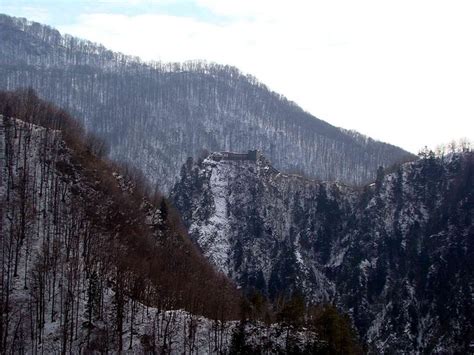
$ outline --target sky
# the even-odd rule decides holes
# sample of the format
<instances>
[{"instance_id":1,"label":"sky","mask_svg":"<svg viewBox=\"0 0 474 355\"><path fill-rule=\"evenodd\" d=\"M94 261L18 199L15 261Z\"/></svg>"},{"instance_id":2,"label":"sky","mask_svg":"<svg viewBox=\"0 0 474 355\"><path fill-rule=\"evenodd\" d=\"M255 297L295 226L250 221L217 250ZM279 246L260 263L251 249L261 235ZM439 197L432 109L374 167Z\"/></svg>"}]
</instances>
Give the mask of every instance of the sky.
<instances>
[{"instance_id":1,"label":"sky","mask_svg":"<svg viewBox=\"0 0 474 355\"><path fill-rule=\"evenodd\" d=\"M251 74L273 90L284 95L315 116L339 127L356 130L373 138L393 144L415 153L425 146L431 147L460 138L474 139L474 0L400 0L396 1L374 0L174 0L0 0L0 13L26 18L56 27L59 31L100 43L111 49L140 57L145 60L182 61L197 59L236 66L245 73Z\"/></svg>"}]
</instances>

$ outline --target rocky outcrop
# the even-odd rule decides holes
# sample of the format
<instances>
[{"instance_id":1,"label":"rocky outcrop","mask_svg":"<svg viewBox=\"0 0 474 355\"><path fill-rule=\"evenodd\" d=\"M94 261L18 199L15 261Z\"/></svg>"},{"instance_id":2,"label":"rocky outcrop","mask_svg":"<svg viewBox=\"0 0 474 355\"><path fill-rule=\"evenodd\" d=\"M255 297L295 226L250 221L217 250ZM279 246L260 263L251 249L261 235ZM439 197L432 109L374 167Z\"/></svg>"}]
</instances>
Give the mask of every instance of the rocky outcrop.
<instances>
[{"instance_id":1,"label":"rocky outcrop","mask_svg":"<svg viewBox=\"0 0 474 355\"><path fill-rule=\"evenodd\" d=\"M336 183L315 181L275 171L263 156L255 162L220 159L220 154L213 154L198 162L189 161L182 169L180 182L174 187L172 197L189 228L190 236L212 263L246 289L258 289L272 297L300 290L310 302L332 301L350 313L361 336L373 352L468 352L473 338L473 270L471 266L474 255L474 153L468 152L437 158L431 156L395 167L388 172L379 169L376 181L362 188L355 188Z\"/></svg>"}]
</instances>

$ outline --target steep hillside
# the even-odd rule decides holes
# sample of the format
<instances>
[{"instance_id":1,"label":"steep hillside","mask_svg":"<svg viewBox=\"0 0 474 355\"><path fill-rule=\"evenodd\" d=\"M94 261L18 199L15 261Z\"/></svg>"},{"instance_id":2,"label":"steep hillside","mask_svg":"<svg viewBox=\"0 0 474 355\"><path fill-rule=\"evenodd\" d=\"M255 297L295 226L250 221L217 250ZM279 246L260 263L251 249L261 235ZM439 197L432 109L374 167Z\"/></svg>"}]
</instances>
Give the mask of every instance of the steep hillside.
<instances>
[{"instance_id":1,"label":"steep hillside","mask_svg":"<svg viewBox=\"0 0 474 355\"><path fill-rule=\"evenodd\" d=\"M376 183L357 189L336 183L320 182L277 172L265 158L253 152L245 154L213 153L205 159L194 162L190 159L183 167L180 181L173 190L172 198L188 226L191 237L211 262L245 288L261 290L273 298L298 291L302 292L310 302L333 301L350 313L361 336L368 344L371 351L378 353L390 352L465 353L471 351L474 338L473 298L474 272L472 265L474 258L474 153L468 152L439 158L429 155L419 161L402 165L386 174L379 168Z\"/></svg>"},{"instance_id":2,"label":"steep hillside","mask_svg":"<svg viewBox=\"0 0 474 355\"><path fill-rule=\"evenodd\" d=\"M474 271L472 262L474 255L474 152L467 152L440 158L430 155L416 163L405 164L392 173L379 178L371 190L363 192L358 201L357 219L350 225L334 254L340 262L334 267L341 302L351 309L360 329L366 334L369 342L376 343L379 351L390 351L394 349L409 349L414 352L421 349L425 351L439 353L472 353L474 342L474 296Z\"/></svg>"},{"instance_id":3,"label":"steep hillside","mask_svg":"<svg viewBox=\"0 0 474 355\"><path fill-rule=\"evenodd\" d=\"M92 43L68 36L61 36L55 29L0 14L0 88L9 89L32 87L43 97L67 109L80 119L88 131L94 132L107 141L111 150L111 157L128 162L143 171L148 179L166 191L172 186L179 174L180 167L189 156L198 157L202 151L260 149L273 161L276 167L285 171L297 171L316 178L358 184L371 180L378 165L387 166L406 158L413 158L408 153L396 147L372 140L357 133L339 129L310 115L281 96L270 91L262 84L231 67L200 63L175 64L143 63L134 58L114 53Z\"/></svg>"},{"instance_id":4,"label":"steep hillside","mask_svg":"<svg viewBox=\"0 0 474 355\"><path fill-rule=\"evenodd\" d=\"M233 323L221 323L238 317L239 295L224 276L216 274L188 241L167 201L158 196L148 196L135 178L93 154L97 141L83 136L80 128L63 112L28 95L22 96L0 93L0 112L18 115L27 121L0 116L0 250L1 275L0 302L0 353L77 353L93 350L107 352L128 349L139 352L147 348L166 353L172 339L194 354L201 347L224 349L229 346ZM222 336L218 344L212 341L211 333ZM164 312L175 309L187 309L180 312ZM214 329L219 322L222 328Z\"/></svg>"}]
</instances>

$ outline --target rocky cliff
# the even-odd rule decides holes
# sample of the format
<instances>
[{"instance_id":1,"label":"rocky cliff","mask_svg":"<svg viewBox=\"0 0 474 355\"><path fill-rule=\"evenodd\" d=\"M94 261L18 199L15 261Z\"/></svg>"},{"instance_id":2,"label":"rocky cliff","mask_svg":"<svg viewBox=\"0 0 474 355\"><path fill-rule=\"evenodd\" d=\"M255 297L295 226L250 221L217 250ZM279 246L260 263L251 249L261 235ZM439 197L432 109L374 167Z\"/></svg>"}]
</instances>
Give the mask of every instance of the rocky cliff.
<instances>
[{"instance_id":1,"label":"rocky cliff","mask_svg":"<svg viewBox=\"0 0 474 355\"><path fill-rule=\"evenodd\" d=\"M333 301L350 313L361 336L373 352L472 352L474 318L472 316L474 308L473 291L474 281L472 263L474 256L474 153L466 152L437 158L430 154L418 161L397 166L386 172L380 168L375 182L362 188L354 188L337 183L316 181L276 171L263 156L256 160L229 160L217 152L198 162L189 161L183 167L180 181L173 190L173 199L189 228L190 236L212 263L246 289L258 289L273 297L298 291L302 292L309 302Z\"/></svg>"}]
</instances>

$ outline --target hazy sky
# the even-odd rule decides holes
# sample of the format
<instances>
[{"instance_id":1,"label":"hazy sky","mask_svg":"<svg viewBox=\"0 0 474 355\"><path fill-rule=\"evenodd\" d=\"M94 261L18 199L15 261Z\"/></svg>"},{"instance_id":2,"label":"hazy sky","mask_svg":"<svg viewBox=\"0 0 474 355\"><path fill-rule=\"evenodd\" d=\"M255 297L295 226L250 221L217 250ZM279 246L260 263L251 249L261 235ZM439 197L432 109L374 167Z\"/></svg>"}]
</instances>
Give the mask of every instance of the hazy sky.
<instances>
[{"instance_id":1,"label":"hazy sky","mask_svg":"<svg viewBox=\"0 0 474 355\"><path fill-rule=\"evenodd\" d=\"M398 145L415 153L426 144L431 147L462 136L474 140L474 1L400 0L396 1L312 0L115 0L0 0L0 11L9 15L26 17L58 28L63 33L68 33L103 44L107 47L148 60L179 61L198 59L233 65L255 76L274 90L286 96L317 117L337 126L357 130L374 138Z\"/></svg>"}]
</instances>

